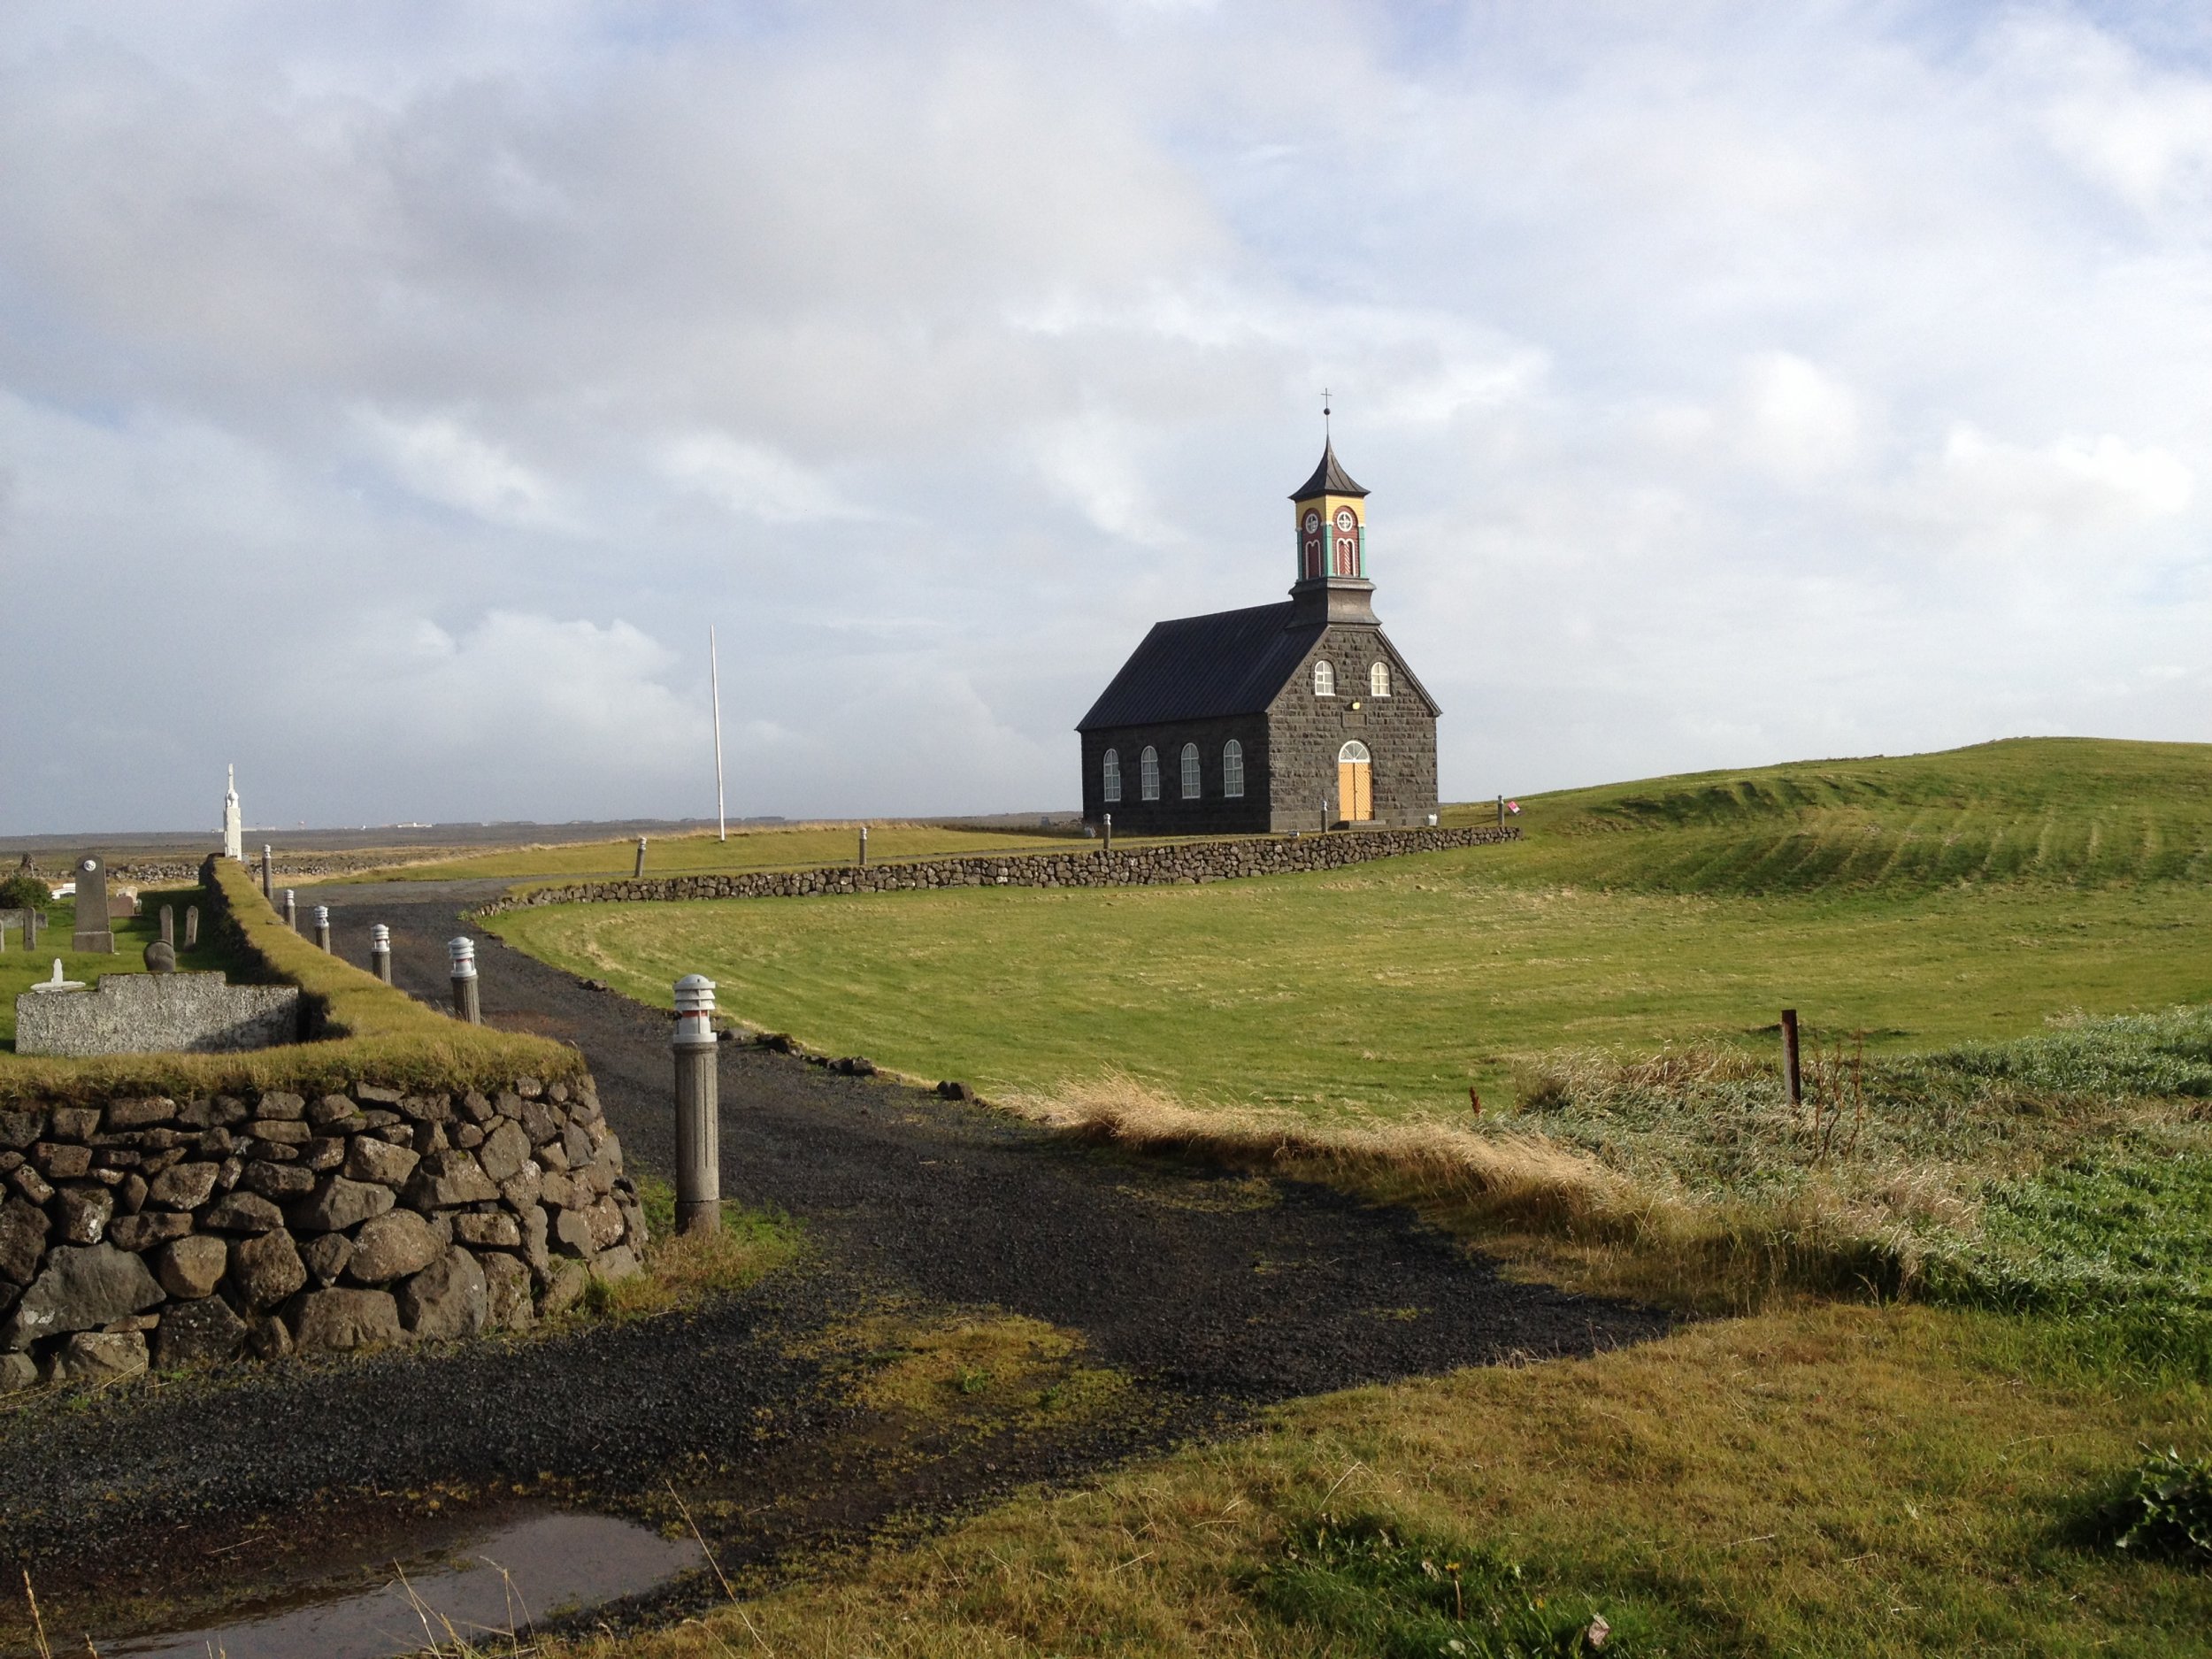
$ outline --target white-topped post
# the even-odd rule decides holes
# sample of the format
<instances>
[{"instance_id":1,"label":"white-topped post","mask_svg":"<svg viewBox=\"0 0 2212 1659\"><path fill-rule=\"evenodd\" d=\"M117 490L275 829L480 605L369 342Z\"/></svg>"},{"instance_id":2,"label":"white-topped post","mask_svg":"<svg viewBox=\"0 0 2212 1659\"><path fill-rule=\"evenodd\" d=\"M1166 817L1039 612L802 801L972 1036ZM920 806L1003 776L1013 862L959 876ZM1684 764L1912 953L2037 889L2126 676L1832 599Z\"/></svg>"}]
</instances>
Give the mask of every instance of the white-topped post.
<instances>
[{"instance_id":1,"label":"white-topped post","mask_svg":"<svg viewBox=\"0 0 2212 1659\"><path fill-rule=\"evenodd\" d=\"M273 897L273 861L272 848L265 843L261 849L261 884L265 900Z\"/></svg>"},{"instance_id":2,"label":"white-topped post","mask_svg":"<svg viewBox=\"0 0 2212 1659\"><path fill-rule=\"evenodd\" d=\"M680 1233L717 1231L721 1224L718 1144L718 1039L712 1026L716 983L695 972L677 980L673 986L677 1021L672 1041L676 1108L677 1179L676 1225Z\"/></svg>"},{"instance_id":3,"label":"white-topped post","mask_svg":"<svg viewBox=\"0 0 2212 1659\"><path fill-rule=\"evenodd\" d=\"M296 932L298 928L297 911L295 889L286 888L283 895L282 913L287 926Z\"/></svg>"},{"instance_id":4,"label":"white-topped post","mask_svg":"<svg viewBox=\"0 0 2212 1659\"><path fill-rule=\"evenodd\" d=\"M326 952L330 949L330 928L329 911L327 906L319 904L314 907L313 917L314 941L318 948Z\"/></svg>"},{"instance_id":5,"label":"white-topped post","mask_svg":"<svg viewBox=\"0 0 2212 1659\"><path fill-rule=\"evenodd\" d=\"M642 878L645 870L648 840L647 836L641 834L638 838L637 842L633 879L639 879Z\"/></svg>"},{"instance_id":6,"label":"white-topped post","mask_svg":"<svg viewBox=\"0 0 2212 1659\"><path fill-rule=\"evenodd\" d=\"M857 861L859 867L865 868L868 862L869 842L869 829L867 825L864 824L859 826Z\"/></svg>"},{"instance_id":7,"label":"white-topped post","mask_svg":"<svg viewBox=\"0 0 2212 1659\"><path fill-rule=\"evenodd\" d=\"M473 940L462 935L448 941L450 961L453 1011L457 1018L472 1025L481 1025L480 1003Z\"/></svg>"},{"instance_id":8,"label":"white-topped post","mask_svg":"<svg viewBox=\"0 0 2212 1659\"><path fill-rule=\"evenodd\" d=\"M383 924L374 924L371 931L371 970L377 979L388 986L392 984L392 965L389 927Z\"/></svg>"}]
</instances>

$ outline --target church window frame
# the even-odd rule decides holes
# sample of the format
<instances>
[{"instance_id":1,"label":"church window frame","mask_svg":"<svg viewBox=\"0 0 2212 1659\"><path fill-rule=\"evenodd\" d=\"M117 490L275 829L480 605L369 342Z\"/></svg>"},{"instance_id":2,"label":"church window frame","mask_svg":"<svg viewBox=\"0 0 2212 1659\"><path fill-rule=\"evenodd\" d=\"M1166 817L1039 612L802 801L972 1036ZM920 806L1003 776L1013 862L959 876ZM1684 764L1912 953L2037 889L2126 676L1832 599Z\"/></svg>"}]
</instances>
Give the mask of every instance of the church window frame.
<instances>
[{"instance_id":1,"label":"church window frame","mask_svg":"<svg viewBox=\"0 0 2212 1659\"><path fill-rule=\"evenodd\" d=\"M1141 799L1146 802L1156 802L1159 798L1159 766L1156 749L1148 744L1142 750L1140 758L1140 780Z\"/></svg>"},{"instance_id":2,"label":"church window frame","mask_svg":"<svg viewBox=\"0 0 2212 1659\"><path fill-rule=\"evenodd\" d=\"M1107 803L1118 803L1122 798L1122 782L1118 753L1115 748L1108 748L1103 754L1102 766L1102 798Z\"/></svg>"},{"instance_id":3,"label":"church window frame","mask_svg":"<svg viewBox=\"0 0 2212 1659\"><path fill-rule=\"evenodd\" d=\"M1225 744L1222 756L1223 796L1231 799L1241 799L1245 794L1245 772L1243 754L1240 741L1231 739Z\"/></svg>"},{"instance_id":4,"label":"church window frame","mask_svg":"<svg viewBox=\"0 0 2212 1659\"><path fill-rule=\"evenodd\" d=\"M1313 665L1312 677L1313 695L1317 697L1333 697L1336 694L1333 664L1327 658L1317 658Z\"/></svg>"},{"instance_id":5,"label":"church window frame","mask_svg":"<svg viewBox=\"0 0 2212 1659\"><path fill-rule=\"evenodd\" d=\"M1371 696L1380 698L1392 695L1391 672L1388 662L1379 658L1371 666L1369 676L1369 690Z\"/></svg>"},{"instance_id":6,"label":"church window frame","mask_svg":"<svg viewBox=\"0 0 2212 1659\"><path fill-rule=\"evenodd\" d=\"M1195 800L1202 797L1202 773L1199 748L1194 742L1187 742L1181 749L1179 757L1180 787L1181 799Z\"/></svg>"}]
</instances>

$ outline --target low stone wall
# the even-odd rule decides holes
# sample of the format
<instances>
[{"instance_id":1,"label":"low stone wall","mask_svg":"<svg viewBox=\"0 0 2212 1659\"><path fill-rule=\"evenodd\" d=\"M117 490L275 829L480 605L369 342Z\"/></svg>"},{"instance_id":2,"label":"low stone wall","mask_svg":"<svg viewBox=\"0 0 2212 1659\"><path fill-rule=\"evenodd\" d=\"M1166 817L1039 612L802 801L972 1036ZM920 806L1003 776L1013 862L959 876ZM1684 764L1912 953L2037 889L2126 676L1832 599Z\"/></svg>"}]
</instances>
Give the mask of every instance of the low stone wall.
<instances>
[{"instance_id":1,"label":"low stone wall","mask_svg":"<svg viewBox=\"0 0 2212 1659\"><path fill-rule=\"evenodd\" d=\"M301 1034L301 991L294 986L229 986L222 972L104 974L94 990L28 992L16 997L16 1050L22 1055L78 1056L149 1052L236 1052L299 1041Z\"/></svg>"},{"instance_id":2,"label":"low stone wall","mask_svg":"<svg viewBox=\"0 0 2212 1659\"><path fill-rule=\"evenodd\" d=\"M477 912L487 917L521 907L574 902L611 902L710 898L781 897L985 886L1079 887L1190 884L1248 877L1333 869L1395 856L1519 841L1517 826L1333 832L1301 836L1180 841L1109 853L1102 849L1027 855L975 855L874 865L661 877L565 884L503 899Z\"/></svg>"},{"instance_id":3,"label":"low stone wall","mask_svg":"<svg viewBox=\"0 0 2212 1659\"><path fill-rule=\"evenodd\" d=\"M594 1275L613 1280L637 1272L646 1230L635 1193L588 1079L576 1086L524 1078L496 1094L411 1094L366 1082L311 1102L285 1092L202 1099L127 1098L0 1113L0 1391L40 1380L74 1380L253 1353L264 1357L518 1328L574 1302Z\"/></svg>"}]
</instances>

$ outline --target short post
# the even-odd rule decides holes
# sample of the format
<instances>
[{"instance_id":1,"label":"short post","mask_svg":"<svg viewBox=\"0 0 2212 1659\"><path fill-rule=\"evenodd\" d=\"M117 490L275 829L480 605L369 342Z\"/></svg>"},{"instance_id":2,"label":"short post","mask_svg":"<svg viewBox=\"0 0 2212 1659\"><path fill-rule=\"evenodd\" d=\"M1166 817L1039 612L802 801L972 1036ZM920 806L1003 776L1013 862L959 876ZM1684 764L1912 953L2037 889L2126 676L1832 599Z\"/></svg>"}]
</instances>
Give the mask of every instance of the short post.
<instances>
[{"instance_id":1,"label":"short post","mask_svg":"<svg viewBox=\"0 0 2212 1659\"><path fill-rule=\"evenodd\" d=\"M465 935L450 940L449 947L451 966L452 1010L456 1018L472 1025L481 1025L480 1003L473 941Z\"/></svg>"},{"instance_id":2,"label":"short post","mask_svg":"<svg viewBox=\"0 0 2212 1659\"><path fill-rule=\"evenodd\" d=\"M1502 827L1504 821L1504 803L1502 794L1497 796L1496 810L1496 823L1499 827Z\"/></svg>"},{"instance_id":3,"label":"short post","mask_svg":"<svg viewBox=\"0 0 2212 1659\"><path fill-rule=\"evenodd\" d=\"M866 825L863 824L858 830L857 863L859 867L865 868L868 861L869 840L869 830Z\"/></svg>"},{"instance_id":4,"label":"short post","mask_svg":"<svg viewBox=\"0 0 2212 1659\"><path fill-rule=\"evenodd\" d=\"M261 861L261 884L265 900L273 898L273 860L271 846L265 844L262 849Z\"/></svg>"},{"instance_id":5,"label":"short post","mask_svg":"<svg viewBox=\"0 0 2212 1659\"><path fill-rule=\"evenodd\" d=\"M641 879L644 873L648 840L647 836L641 834L638 837L634 857L634 879Z\"/></svg>"},{"instance_id":6,"label":"short post","mask_svg":"<svg viewBox=\"0 0 2212 1659\"><path fill-rule=\"evenodd\" d=\"M1801 1105L1801 1081L1799 1029L1797 1010L1786 1009L1781 1012L1781 1027L1784 1048L1784 1078L1787 1104L1794 1113Z\"/></svg>"},{"instance_id":7,"label":"short post","mask_svg":"<svg viewBox=\"0 0 2212 1659\"><path fill-rule=\"evenodd\" d=\"M199 908L196 905L187 906L185 917L184 939L184 949L190 949L196 947L199 924Z\"/></svg>"},{"instance_id":8,"label":"short post","mask_svg":"<svg viewBox=\"0 0 2212 1659\"><path fill-rule=\"evenodd\" d=\"M712 1027L715 982L693 973L674 982L677 1019L672 1043L676 1108L677 1192L676 1225L679 1233L718 1231L720 1225L718 1140L718 1040Z\"/></svg>"},{"instance_id":9,"label":"short post","mask_svg":"<svg viewBox=\"0 0 2212 1659\"><path fill-rule=\"evenodd\" d=\"M378 979L388 986L393 984L389 927L383 924L376 924L372 926L371 952L371 971Z\"/></svg>"},{"instance_id":10,"label":"short post","mask_svg":"<svg viewBox=\"0 0 2212 1659\"><path fill-rule=\"evenodd\" d=\"M1112 849L1113 823L1110 812L1103 814L1103 838L1102 851L1106 854L1110 855Z\"/></svg>"},{"instance_id":11,"label":"short post","mask_svg":"<svg viewBox=\"0 0 2212 1659\"><path fill-rule=\"evenodd\" d=\"M318 948L326 952L330 949L330 926L328 907L318 904L314 909L313 918L314 940Z\"/></svg>"},{"instance_id":12,"label":"short post","mask_svg":"<svg viewBox=\"0 0 2212 1659\"><path fill-rule=\"evenodd\" d=\"M295 889L286 888L283 895L282 913L287 926L295 932L298 932L297 911Z\"/></svg>"},{"instance_id":13,"label":"short post","mask_svg":"<svg viewBox=\"0 0 2212 1659\"><path fill-rule=\"evenodd\" d=\"M158 911L160 941L173 949L176 944L174 908L172 904L163 904Z\"/></svg>"}]
</instances>

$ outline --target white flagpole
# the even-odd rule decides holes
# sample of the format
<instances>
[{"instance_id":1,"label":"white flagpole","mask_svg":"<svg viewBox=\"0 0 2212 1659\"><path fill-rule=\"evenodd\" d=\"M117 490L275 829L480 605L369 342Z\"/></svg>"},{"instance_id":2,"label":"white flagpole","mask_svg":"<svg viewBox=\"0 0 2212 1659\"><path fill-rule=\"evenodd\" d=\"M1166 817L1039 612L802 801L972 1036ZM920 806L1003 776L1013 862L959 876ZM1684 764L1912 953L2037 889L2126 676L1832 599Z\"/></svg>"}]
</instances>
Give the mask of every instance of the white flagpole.
<instances>
[{"instance_id":1,"label":"white flagpole","mask_svg":"<svg viewBox=\"0 0 2212 1659\"><path fill-rule=\"evenodd\" d=\"M718 833L720 841L726 842L726 819L724 793L724 774L718 688L718 654L714 626L710 626L710 672L718 809Z\"/></svg>"}]
</instances>

